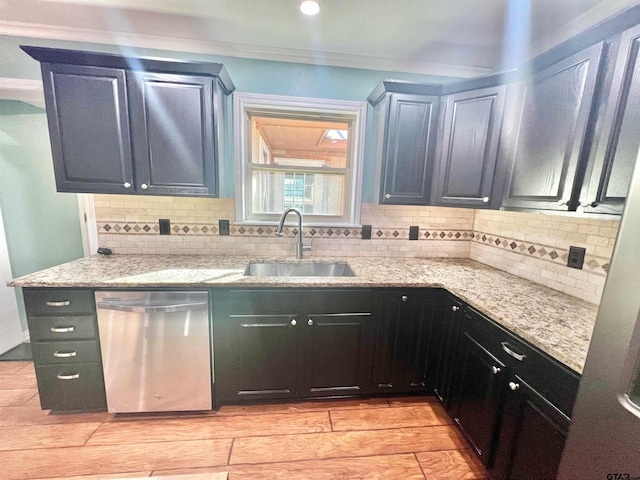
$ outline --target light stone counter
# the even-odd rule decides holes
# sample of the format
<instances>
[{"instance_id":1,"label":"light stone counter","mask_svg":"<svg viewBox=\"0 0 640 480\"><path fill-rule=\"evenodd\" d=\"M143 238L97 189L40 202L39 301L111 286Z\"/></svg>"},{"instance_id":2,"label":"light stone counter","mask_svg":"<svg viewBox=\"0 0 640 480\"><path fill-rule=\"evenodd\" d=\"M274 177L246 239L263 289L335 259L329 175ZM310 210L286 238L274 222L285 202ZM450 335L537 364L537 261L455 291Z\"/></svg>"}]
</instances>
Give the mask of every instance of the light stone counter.
<instances>
[{"instance_id":1,"label":"light stone counter","mask_svg":"<svg viewBox=\"0 0 640 480\"><path fill-rule=\"evenodd\" d=\"M243 277L242 272L247 263L252 260L275 261L292 261L291 258L271 259L235 256L167 255L113 255L106 257L96 255L40 271L8 282L8 286L25 287L126 288L137 287L406 287L442 287L580 374L582 372L597 312L597 306L470 260L452 259L431 259L349 258L347 262L355 272L356 277ZM300 261L337 262L336 258L312 258Z\"/></svg>"}]
</instances>

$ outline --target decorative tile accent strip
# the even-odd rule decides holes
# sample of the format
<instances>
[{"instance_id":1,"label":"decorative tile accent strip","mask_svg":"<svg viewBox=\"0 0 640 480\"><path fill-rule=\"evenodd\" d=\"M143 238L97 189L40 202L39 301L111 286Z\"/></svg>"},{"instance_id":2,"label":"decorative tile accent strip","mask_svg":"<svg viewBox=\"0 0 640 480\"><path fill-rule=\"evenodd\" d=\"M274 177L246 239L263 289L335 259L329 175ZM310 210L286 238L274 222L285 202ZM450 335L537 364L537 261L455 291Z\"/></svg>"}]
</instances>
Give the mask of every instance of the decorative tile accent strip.
<instances>
[{"instance_id":1,"label":"decorative tile accent strip","mask_svg":"<svg viewBox=\"0 0 640 480\"><path fill-rule=\"evenodd\" d=\"M145 235L156 235L160 232L157 223L146 222L123 222L116 221L102 222L98 221L98 234ZM320 227L305 227L302 234L306 238L330 238L334 239L345 238L359 239L361 235L361 228ZM440 230L423 228L418 240L459 241L467 241L474 238L474 233L470 230ZM200 224L182 224L178 223L171 226L174 235L203 236L218 235L218 226L212 223ZM275 232L275 227L262 225L231 225L230 230L230 236L255 237L272 237ZM409 228L377 228L373 227L372 240L407 240L409 236ZM284 236L297 236L298 230L294 227L284 227Z\"/></svg>"},{"instance_id":2,"label":"decorative tile accent strip","mask_svg":"<svg viewBox=\"0 0 640 480\"><path fill-rule=\"evenodd\" d=\"M547 261L556 264L566 266L568 258L568 250L564 248L529 242L516 239L507 238L497 235L484 232L474 232L472 240L478 243L486 245L513 253ZM585 259L585 270L596 275L606 276L609 266L610 258L591 255L587 255Z\"/></svg>"}]
</instances>

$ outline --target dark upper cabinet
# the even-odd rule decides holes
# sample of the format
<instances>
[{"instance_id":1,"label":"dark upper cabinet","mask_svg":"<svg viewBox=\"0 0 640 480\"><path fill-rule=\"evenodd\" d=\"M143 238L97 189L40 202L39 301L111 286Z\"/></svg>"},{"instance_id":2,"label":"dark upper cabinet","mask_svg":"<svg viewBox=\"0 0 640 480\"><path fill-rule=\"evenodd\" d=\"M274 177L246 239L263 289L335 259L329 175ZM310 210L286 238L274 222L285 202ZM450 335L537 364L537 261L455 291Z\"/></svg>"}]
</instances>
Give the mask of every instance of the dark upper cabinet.
<instances>
[{"instance_id":1,"label":"dark upper cabinet","mask_svg":"<svg viewBox=\"0 0 640 480\"><path fill-rule=\"evenodd\" d=\"M138 72L131 72L127 74L129 92L136 177L136 188L147 190L149 194L161 195L182 194L206 195L216 192L216 179L217 163L213 125L214 119L213 82L212 78L191 76Z\"/></svg>"},{"instance_id":2,"label":"dark upper cabinet","mask_svg":"<svg viewBox=\"0 0 640 480\"><path fill-rule=\"evenodd\" d=\"M73 65L42 63L42 72L57 191L77 192L100 191L106 193L127 193L126 185L133 186L132 153L127 100L125 71L120 69Z\"/></svg>"},{"instance_id":3,"label":"dark upper cabinet","mask_svg":"<svg viewBox=\"0 0 640 480\"><path fill-rule=\"evenodd\" d=\"M73 192L205 196L218 196L218 156L222 146L222 129L223 95L232 93L234 87L222 65L216 64L163 61L96 53L33 47L21 47L32 57L41 61L56 180L58 191Z\"/></svg>"},{"instance_id":4,"label":"dark upper cabinet","mask_svg":"<svg viewBox=\"0 0 640 480\"><path fill-rule=\"evenodd\" d=\"M580 203L585 212L600 213L621 214L628 190L630 181L640 146L640 70L638 51L640 47L640 26L630 29L622 34L617 55L612 70L611 87L605 99L605 109L601 124L600 135L596 135L588 166L584 184L580 194Z\"/></svg>"},{"instance_id":5,"label":"dark upper cabinet","mask_svg":"<svg viewBox=\"0 0 640 480\"><path fill-rule=\"evenodd\" d=\"M507 89L506 85L486 88L452 94L443 98L442 103L443 112L440 127L441 131L436 162L433 177L433 204L447 206L481 208L499 208L501 200L501 193L494 190L502 185L499 177L498 182L493 181L497 175L504 175L503 169L497 172L498 149Z\"/></svg>"},{"instance_id":6,"label":"dark upper cabinet","mask_svg":"<svg viewBox=\"0 0 640 480\"><path fill-rule=\"evenodd\" d=\"M429 391L432 387L436 360L431 349L431 333L435 319L440 314L441 300L441 292L425 290L399 290L381 292L378 296L380 304L378 317L373 368L372 390L379 393L394 392Z\"/></svg>"},{"instance_id":7,"label":"dark upper cabinet","mask_svg":"<svg viewBox=\"0 0 640 480\"><path fill-rule=\"evenodd\" d=\"M578 167L586 145L587 132L604 43L600 43L532 74L529 79L523 82L519 114L516 120L516 127L511 129L508 155L511 159L512 168L508 180L503 203L504 207L530 208L552 210L568 210L575 209L574 185L579 171Z\"/></svg>"},{"instance_id":8,"label":"dark upper cabinet","mask_svg":"<svg viewBox=\"0 0 640 480\"><path fill-rule=\"evenodd\" d=\"M380 203L386 204L428 205L430 201L431 180L435 155L435 147L440 100L438 95L442 86L426 84L412 84L400 82L382 82L369 97L369 102L374 106L373 115L375 133L377 138L376 155L380 164L379 169Z\"/></svg>"}]
</instances>

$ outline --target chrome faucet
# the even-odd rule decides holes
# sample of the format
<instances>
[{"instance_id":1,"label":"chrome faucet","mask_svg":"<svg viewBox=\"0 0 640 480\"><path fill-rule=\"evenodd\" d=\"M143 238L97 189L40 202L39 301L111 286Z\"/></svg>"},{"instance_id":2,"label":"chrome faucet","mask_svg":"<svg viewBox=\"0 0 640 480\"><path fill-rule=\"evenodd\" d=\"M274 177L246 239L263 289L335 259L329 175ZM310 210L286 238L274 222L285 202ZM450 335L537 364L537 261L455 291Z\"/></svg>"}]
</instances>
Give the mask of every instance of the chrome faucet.
<instances>
[{"instance_id":1,"label":"chrome faucet","mask_svg":"<svg viewBox=\"0 0 640 480\"><path fill-rule=\"evenodd\" d=\"M296 259L303 259L303 251L311 251L311 245L307 246L303 245L302 238L302 224L303 220L302 213L296 208L292 207L285 210L282 214L280 219L279 224L275 233L276 236L283 236L283 229L285 220L287 216L290 212L297 214L298 218L298 242L296 246Z\"/></svg>"}]
</instances>

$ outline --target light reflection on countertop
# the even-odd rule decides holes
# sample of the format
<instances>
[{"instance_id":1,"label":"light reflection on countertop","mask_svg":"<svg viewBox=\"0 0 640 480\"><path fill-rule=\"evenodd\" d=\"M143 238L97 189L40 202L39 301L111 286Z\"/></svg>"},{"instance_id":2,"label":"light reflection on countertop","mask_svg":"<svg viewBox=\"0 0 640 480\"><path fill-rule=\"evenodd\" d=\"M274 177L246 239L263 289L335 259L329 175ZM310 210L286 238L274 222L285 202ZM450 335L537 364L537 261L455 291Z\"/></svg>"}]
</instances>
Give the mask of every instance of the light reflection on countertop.
<instances>
[{"instance_id":1,"label":"light reflection on countertop","mask_svg":"<svg viewBox=\"0 0 640 480\"><path fill-rule=\"evenodd\" d=\"M577 372L582 372L597 312L597 306L474 261L465 259L396 258L323 258L311 257L301 260L239 256L183 255L116 255L107 256L91 256L27 275L8 282L8 286L25 287L126 288L139 287L315 287L363 287L367 288L418 287L444 288L461 299ZM243 276L243 270L249 261L282 262L335 262L339 260L348 263L355 272L354 277L257 277Z\"/></svg>"}]
</instances>

